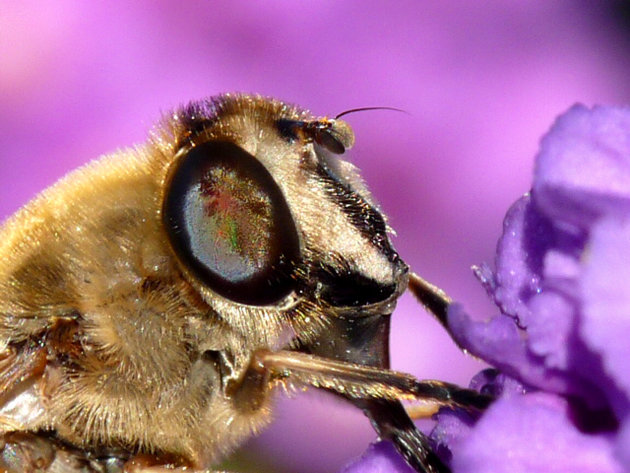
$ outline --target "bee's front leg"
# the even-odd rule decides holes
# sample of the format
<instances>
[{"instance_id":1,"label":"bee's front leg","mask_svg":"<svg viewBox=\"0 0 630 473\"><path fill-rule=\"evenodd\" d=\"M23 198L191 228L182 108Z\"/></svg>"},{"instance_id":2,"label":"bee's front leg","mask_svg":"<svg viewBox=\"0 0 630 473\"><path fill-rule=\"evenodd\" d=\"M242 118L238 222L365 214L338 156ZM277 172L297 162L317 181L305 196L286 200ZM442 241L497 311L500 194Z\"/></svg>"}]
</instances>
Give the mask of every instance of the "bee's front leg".
<instances>
[{"instance_id":1,"label":"bee's front leg","mask_svg":"<svg viewBox=\"0 0 630 473\"><path fill-rule=\"evenodd\" d=\"M7 473L46 472L55 459L55 451L54 447L47 439L31 434L19 432L12 432L2 435L2 449L0 453L0 470Z\"/></svg>"},{"instance_id":2,"label":"bee's front leg","mask_svg":"<svg viewBox=\"0 0 630 473\"><path fill-rule=\"evenodd\" d=\"M390 440L413 468L421 473L448 473L448 469L431 450L428 440L414 425L399 400L416 400L435 406L463 407L469 409L484 409L493 400L489 397L451 384L430 380L418 380L410 375L381 368L338 361L298 352L260 350L254 354L249 367L241 379L228 389L228 395L233 396L237 405L256 409L262 402L273 384L279 383L296 388L310 386L326 390L343 397L362 409L369 418L381 438Z\"/></svg>"},{"instance_id":3,"label":"bee's front leg","mask_svg":"<svg viewBox=\"0 0 630 473\"><path fill-rule=\"evenodd\" d=\"M96 458L79 450L68 448L60 444L46 433L38 434L26 432L11 432L3 434L0 441L0 471L4 473L122 473L125 461L121 458L114 457L102 458Z\"/></svg>"},{"instance_id":4,"label":"bee's front leg","mask_svg":"<svg viewBox=\"0 0 630 473\"><path fill-rule=\"evenodd\" d=\"M189 466L185 466L170 464L165 464L154 457L143 455L139 455L129 460L124 466L124 468L121 473L229 473L221 470L201 469L193 468Z\"/></svg>"}]
</instances>

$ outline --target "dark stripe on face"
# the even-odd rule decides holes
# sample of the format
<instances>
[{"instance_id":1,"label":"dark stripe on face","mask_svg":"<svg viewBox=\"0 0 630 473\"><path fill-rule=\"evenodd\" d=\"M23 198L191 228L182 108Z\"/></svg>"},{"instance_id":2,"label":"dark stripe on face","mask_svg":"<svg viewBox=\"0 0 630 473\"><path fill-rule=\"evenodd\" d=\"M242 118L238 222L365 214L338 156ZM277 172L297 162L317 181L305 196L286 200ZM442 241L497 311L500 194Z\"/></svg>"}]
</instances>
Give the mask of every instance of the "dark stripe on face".
<instances>
[{"instance_id":1,"label":"dark stripe on face","mask_svg":"<svg viewBox=\"0 0 630 473\"><path fill-rule=\"evenodd\" d=\"M324 188L331 201L339 206L350 222L357 230L386 256L391 263L399 259L398 255L392 247L387 236L387 228L383 216L368 202L345 182L340 179L324 162L319 161L316 170L317 176L324 184Z\"/></svg>"},{"instance_id":2,"label":"dark stripe on face","mask_svg":"<svg viewBox=\"0 0 630 473\"><path fill-rule=\"evenodd\" d=\"M318 297L329 304L335 307L359 307L383 301L392 296L395 292L397 287L396 284L388 284L380 283L357 272L344 268L340 268L324 263L320 263L319 267L310 275L318 281Z\"/></svg>"}]
</instances>

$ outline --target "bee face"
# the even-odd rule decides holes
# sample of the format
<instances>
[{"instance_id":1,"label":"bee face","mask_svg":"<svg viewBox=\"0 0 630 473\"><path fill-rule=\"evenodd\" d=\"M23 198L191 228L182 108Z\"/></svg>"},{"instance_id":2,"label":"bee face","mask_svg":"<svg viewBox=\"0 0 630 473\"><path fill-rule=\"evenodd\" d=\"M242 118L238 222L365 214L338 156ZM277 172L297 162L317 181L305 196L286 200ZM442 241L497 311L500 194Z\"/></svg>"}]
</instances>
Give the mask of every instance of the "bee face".
<instances>
[{"instance_id":1,"label":"bee face","mask_svg":"<svg viewBox=\"0 0 630 473\"><path fill-rule=\"evenodd\" d=\"M162 199L162 222L172 250L184 274L211 305L220 306L223 314L231 303L235 321L248 309L264 314L261 319L279 321L278 332L290 324L300 339L309 340L333 318L350 315L356 317L392 311L395 299L406 286L406 267L389 243L385 219L361 180L355 167L335 154L351 146L354 140L351 129L345 122L317 119L301 109L254 97L224 97L208 103L195 103L171 117L170 129L174 131L177 150L167 168Z\"/></svg>"},{"instance_id":2,"label":"bee face","mask_svg":"<svg viewBox=\"0 0 630 473\"><path fill-rule=\"evenodd\" d=\"M381 436L392 439L417 471L436 471L426 441L409 420L399 399L431 398L440 403L453 403L449 389L428 387L406 375L388 371L389 316L409 280L408 268L390 244L386 221L354 166L340 157L354 143L354 134L346 122L315 117L300 108L257 96L225 95L188 104L165 117L145 145L104 157L77 170L26 205L0 228L0 432L6 445L0 454L0 468L10 472L32 470L76 473L129 468L144 472L138 456L172 467L205 469L270 421L270 394L276 386L324 388L349 400L366 412ZM440 293L429 291L432 304Z\"/></svg>"}]
</instances>

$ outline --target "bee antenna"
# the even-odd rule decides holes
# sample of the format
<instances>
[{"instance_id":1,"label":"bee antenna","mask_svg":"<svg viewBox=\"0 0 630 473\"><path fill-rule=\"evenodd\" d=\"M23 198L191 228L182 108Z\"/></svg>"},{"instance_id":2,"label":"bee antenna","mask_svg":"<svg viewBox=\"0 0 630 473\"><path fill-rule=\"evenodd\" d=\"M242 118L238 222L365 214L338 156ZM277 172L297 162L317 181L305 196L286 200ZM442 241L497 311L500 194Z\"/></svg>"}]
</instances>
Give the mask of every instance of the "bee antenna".
<instances>
[{"instance_id":1,"label":"bee antenna","mask_svg":"<svg viewBox=\"0 0 630 473\"><path fill-rule=\"evenodd\" d=\"M363 107L350 109L342 112L336 116L335 115L335 120L341 117L351 113L366 111L377 110L387 110L400 112L408 114L408 112L404 110L392 107L380 106L373 107Z\"/></svg>"}]
</instances>

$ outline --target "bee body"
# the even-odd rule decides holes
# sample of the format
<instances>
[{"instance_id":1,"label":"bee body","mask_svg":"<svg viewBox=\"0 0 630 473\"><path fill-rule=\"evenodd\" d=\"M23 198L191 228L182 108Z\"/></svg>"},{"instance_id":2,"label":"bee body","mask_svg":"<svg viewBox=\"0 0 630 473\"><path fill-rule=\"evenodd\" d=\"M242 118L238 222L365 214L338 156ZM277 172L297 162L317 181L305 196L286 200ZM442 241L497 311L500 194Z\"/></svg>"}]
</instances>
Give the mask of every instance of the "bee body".
<instances>
[{"instance_id":1,"label":"bee body","mask_svg":"<svg viewBox=\"0 0 630 473\"><path fill-rule=\"evenodd\" d=\"M45 191L10 218L0 230L0 432L5 442L0 464L6 471L88 472L143 471L143 465L159 464L197 469L208 468L270 422L271 394L276 385L320 387L346 398L365 411L374 422L386 412L405 421L378 431L393 440L418 471L444 471L400 406L399 399L421 397L410 386L420 382L388 370L387 340L390 314L409 281L408 268L389 243L387 223L353 165L337 157L355 142L346 122L317 118L302 109L256 96L226 95L186 105L165 117L144 146L120 151L84 166ZM416 441L416 447L396 431L403 423Z\"/></svg>"}]
</instances>

